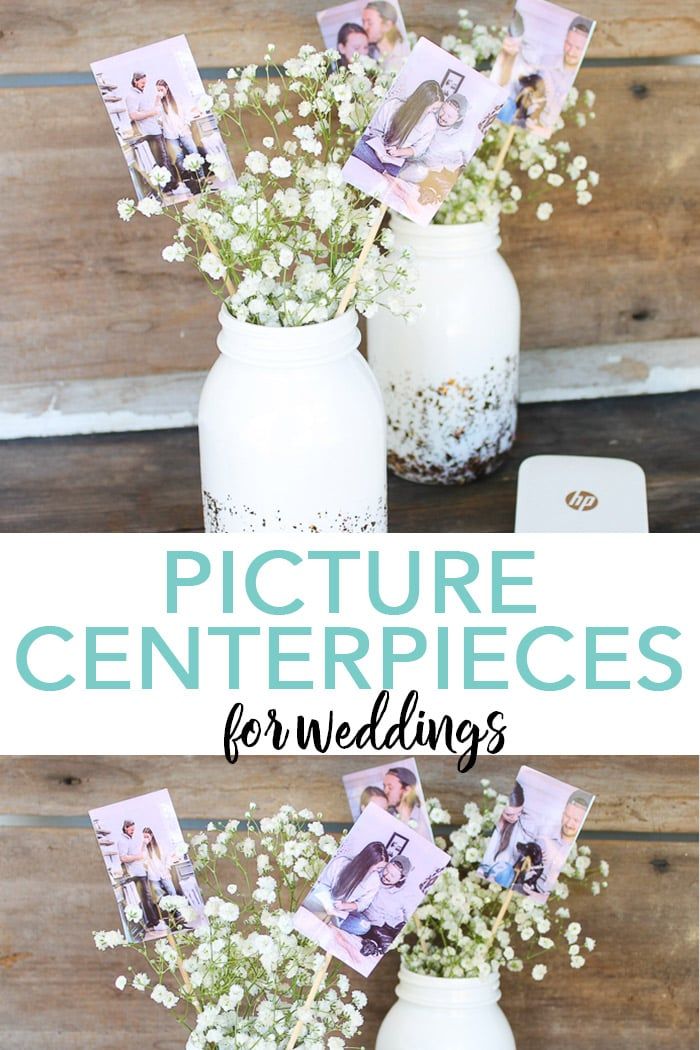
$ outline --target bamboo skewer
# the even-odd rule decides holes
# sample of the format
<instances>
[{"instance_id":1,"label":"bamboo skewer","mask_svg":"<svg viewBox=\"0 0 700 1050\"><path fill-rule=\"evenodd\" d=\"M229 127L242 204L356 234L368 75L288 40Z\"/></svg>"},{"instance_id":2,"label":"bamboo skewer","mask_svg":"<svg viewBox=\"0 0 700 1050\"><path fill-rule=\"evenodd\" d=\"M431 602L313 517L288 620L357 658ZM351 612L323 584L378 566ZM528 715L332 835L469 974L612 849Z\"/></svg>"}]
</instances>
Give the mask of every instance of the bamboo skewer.
<instances>
[{"instance_id":1,"label":"bamboo skewer","mask_svg":"<svg viewBox=\"0 0 700 1050\"><path fill-rule=\"evenodd\" d=\"M504 918L514 892L515 883L520 875L528 871L531 866L531 861L529 857L525 857L521 863L516 867L513 879L504 898L502 905L490 931L489 937L486 943L484 954L485 959L493 944L498 930Z\"/></svg>"},{"instance_id":2,"label":"bamboo skewer","mask_svg":"<svg viewBox=\"0 0 700 1050\"><path fill-rule=\"evenodd\" d=\"M388 208L387 204L383 203L380 208L376 219L367 235L361 251L352 270L349 282L343 294L335 316L339 317L345 312L347 308L360 276L362 268L373 244Z\"/></svg>"},{"instance_id":3,"label":"bamboo skewer","mask_svg":"<svg viewBox=\"0 0 700 1050\"><path fill-rule=\"evenodd\" d=\"M503 167L509 150L513 142L516 130L515 125L511 125L505 140L496 160L496 163L492 172L490 182L491 186L494 186Z\"/></svg>"},{"instance_id":4,"label":"bamboo skewer","mask_svg":"<svg viewBox=\"0 0 700 1050\"><path fill-rule=\"evenodd\" d=\"M220 254L208 235L202 231L208 250L225 266L221 258ZM224 281L229 295L233 296L235 292L235 288L227 270L224 277Z\"/></svg>"},{"instance_id":5,"label":"bamboo skewer","mask_svg":"<svg viewBox=\"0 0 700 1050\"><path fill-rule=\"evenodd\" d=\"M303 1005L303 1009L309 1008L315 1000L324 977L328 969L333 956L330 952L327 952L324 960L315 975L310 989L306 999ZM291 1050L295 1047L305 1021L301 1017L297 1021L291 1033L287 1044L285 1050Z\"/></svg>"},{"instance_id":6,"label":"bamboo skewer","mask_svg":"<svg viewBox=\"0 0 700 1050\"><path fill-rule=\"evenodd\" d=\"M177 965L185 988L188 993L192 993L192 986L190 977L184 966L184 963L172 931L169 931L166 936L167 941L177 954ZM194 998L193 1003L198 1013L202 1011L198 1001Z\"/></svg>"}]
</instances>

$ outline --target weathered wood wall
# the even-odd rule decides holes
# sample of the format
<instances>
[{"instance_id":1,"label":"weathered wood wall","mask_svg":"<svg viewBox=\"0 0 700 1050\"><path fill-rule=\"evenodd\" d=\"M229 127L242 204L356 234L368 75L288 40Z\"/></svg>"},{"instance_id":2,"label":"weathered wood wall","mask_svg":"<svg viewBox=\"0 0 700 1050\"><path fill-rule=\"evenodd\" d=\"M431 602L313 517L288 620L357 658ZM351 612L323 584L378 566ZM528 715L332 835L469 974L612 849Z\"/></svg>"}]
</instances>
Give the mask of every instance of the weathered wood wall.
<instances>
[{"instance_id":1,"label":"weathered wood wall","mask_svg":"<svg viewBox=\"0 0 700 1050\"><path fill-rule=\"evenodd\" d=\"M114 1050L125 1045L124 1027L139 1034L139 1046L170 1050L183 1044L182 1030L145 998L116 992L112 980L124 967L115 956L94 951L91 930L116 926L116 911L91 831L78 823L89 807L168 785L181 819L240 816L252 799L267 813L284 801L321 810L328 821L348 819L339 776L359 765L356 758L244 759L234 768L215 758L66 758L0 759L0 879L0 1045L5 1050L42 1050L48 1041L55 1050ZM460 778L449 759L420 760L425 792L439 794L457 820L463 801L479 795L478 777L489 776L500 790L508 787L522 760L585 786L599 795L588 824L588 844L611 863L610 889L598 898L583 897L577 907L598 947L583 972L554 968L543 985L535 985L529 977L507 975L503 1004L513 1025L519 1050L568 1044L578 1050L693 1050L697 1045L697 844L697 761L685 758L525 757L482 759L476 772ZM392 1001L396 960L387 958L372 981L363 1043L372 1048L378 1022Z\"/></svg>"},{"instance_id":2,"label":"weathered wood wall","mask_svg":"<svg viewBox=\"0 0 700 1050\"><path fill-rule=\"evenodd\" d=\"M0 18L0 116L4 134L4 173L1 235L4 242L0 331L0 389L12 388L0 405L33 402L26 384L51 384L52 408L68 384L205 369L214 358L215 304L195 275L160 260L166 220L124 226L115 216L114 201L131 191L129 180L95 86L74 82L91 60L180 32L187 33L200 66L216 68L260 59L269 36L288 54L305 40L316 40L315 2L206 5L202 0L175 0L167 4L88 4L85 0L5 1ZM700 261L693 234L700 218L696 173L700 163L699 67L650 64L658 58L700 52L700 17L692 0L676 0L665 8L650 0L581 0L578 7L600 21L590 52L594 65L583 69L578 84L598 92L597 120L586 129L571 132L575 151L585 152L603 180L590 207L562 202L550 223L539 223L525 210L505 223L504 251L519 281L524 305L524 348L626 346L627 350L594 380L600 393L679 388L696 383L700 341L684 346L681 366L673 340L700 338ZM408 26L435 39L455 24L457 2L403 3ZM501 23L511 3L472 4L473 16ZM662 341L655 351L661 372L645 388L650 363L638 344ZM90 384L75 388L90 409ZM557 389L556 377L549 376L548 390ZM599 68L600 60L624 64Z\"/></svg>"}]
</instances>

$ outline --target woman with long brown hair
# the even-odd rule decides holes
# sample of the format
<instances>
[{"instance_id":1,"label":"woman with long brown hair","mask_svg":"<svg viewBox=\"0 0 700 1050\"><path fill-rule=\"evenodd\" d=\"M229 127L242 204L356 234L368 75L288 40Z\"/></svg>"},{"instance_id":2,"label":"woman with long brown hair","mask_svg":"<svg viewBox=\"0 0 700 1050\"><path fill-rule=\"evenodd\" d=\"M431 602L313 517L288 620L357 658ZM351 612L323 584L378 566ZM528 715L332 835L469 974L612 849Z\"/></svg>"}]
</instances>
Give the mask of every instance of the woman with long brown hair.
<instances>
[{"instance_id":1,"label":"woman with long brown hair","mask_svg":"<svg viewBox=\"0 0 700 1050\"><path fill-rule=\"evenodd\" d=\"M171 875L171 869L174 858L163 854L152 829L146 825L143 829L143 844L145 848L144 862L151 892L156 901L156 906L164 895L177 896L177 891ZM182 927L187 925L186 921L178 911L173 912L169 911L164 912L159 908L160 916L167 922L174 920L175 926Z\"/></svg>"},{"instance_id":2,"label":"woman with long brown hair","mask_svg":"<svg viewBox=\"0 0 700 1050\"><path fill-rule=\"evenodd\" d=\"M183 163L187 154L195 154L199 152L192 136L190 122L182 112L167 81L161 78L156 81L156 99L159 106L159 113L158 118L162 128L168 152L182 181L187 173Z\"/></svg>"},{"instance_id":3,"label":"woman with long brown hair","mask_svg":"<svg viewBox=\"0 0 700 1050\"><path fill-rule=\"evenodd\" d=\"M444 101L442 89L436 80L422 81L406 100L397 97L388 99L378 110L353 152L354 157L362 161L374 170L394 176L399 174L404 161L420 155L427 149L435 133L437 125L435 115Z\"/></svg>"},{"instance_id":4,"label":"woman with long brown hair","mask_svg":"<svg viewBox=\"0 0 700 1050\"><path fill-rule=\"evenodd\" d=\"M342 929L346 917L363 912L369 905L378 891L380 884L379 873L389 861L386 846L377 840L369 843L354 857L341 853L336 854L326 867L312 891L303 903L304 907L318 915L332 916L336 925Z\"/></svg>"}]
</instances>

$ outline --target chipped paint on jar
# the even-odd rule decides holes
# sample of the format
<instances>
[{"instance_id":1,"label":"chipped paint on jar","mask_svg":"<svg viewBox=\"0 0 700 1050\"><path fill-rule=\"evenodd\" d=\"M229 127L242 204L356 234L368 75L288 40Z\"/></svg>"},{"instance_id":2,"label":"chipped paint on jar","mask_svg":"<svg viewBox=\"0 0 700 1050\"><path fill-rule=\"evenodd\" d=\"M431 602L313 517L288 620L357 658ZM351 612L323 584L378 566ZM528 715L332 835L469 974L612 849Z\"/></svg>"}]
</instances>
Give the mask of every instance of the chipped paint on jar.
<instances>
[{"instance_id":1,"label":"chipped paint on jar","mask_svg":"<svg viewBox=\"0 0 700 1050\"><path fill-rule=\"evenodd\" d=\"M424 306L417 323L410 325L381 308L368 324L368 356L383 393L388 419L388 463L393 472L411 481L436 484L462 484L496 471L512 445L516 430L520 325L520 300L513 275L498 250L500 243L497 225L479 223L457 226L418 226L398 216L391 217L398 247L411 246L418 274L416 297Z\"/></svg>"},{"instance_id":2,"label":"chipped paint on jar","mask_svg":"<svg viewBox=\"0 0 700 1050\"><path fill-rule=\"evenodd\" d=\"M223 306L219 316L221 327L217 342L221 354L207 377L200 400L199 419L200 457L205 531L210 532L385 532L387 528L385 411L377 381L358 349L360 337L354 310L325 323L289 328L268 328L235 320Z\"/></svg>"}]
</instances>

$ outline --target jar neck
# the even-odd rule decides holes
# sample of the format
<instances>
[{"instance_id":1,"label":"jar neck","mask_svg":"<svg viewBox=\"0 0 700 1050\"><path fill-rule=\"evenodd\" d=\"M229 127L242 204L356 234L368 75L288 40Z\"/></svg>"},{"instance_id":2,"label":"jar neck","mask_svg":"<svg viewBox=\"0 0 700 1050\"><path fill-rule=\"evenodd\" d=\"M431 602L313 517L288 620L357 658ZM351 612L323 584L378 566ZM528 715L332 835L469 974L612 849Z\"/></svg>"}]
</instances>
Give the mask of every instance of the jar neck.
<instances>
[{"instance_id":1,"label":"jar neck","mask_svg":"<svg viewBox=\"0 0 700 1050\"><path fill-rule=\"evenodd\" d=\"M485 977L471 978L444 978L415 974L402 966L399 972L399 983L396 990L397 998L416 1004L433 1007L461 1009L492 1005L498 1002L501 996L499 974L495 971Z\"/></svg>"},{"instance_id":2,"label":"jar neck","mask_svg":"<svg viewBox=\"0 0 700 1050\"><path fill-rule=\"evenodd\" d=\"M393 213L391 220L391 227L395 234L397 246L404 247L409 246L417 257L456 257L475 256L498 251L501 243L498 218L493 223L480 222L452 225L438 225L420 226Z\"/></svg>"},{"instance_id":3,"label":"jar neck","mask_svg":"<svg viewBox=\"0 0 700 1050\"><path fill-rule=\"evenodd\" d=\"M339 317L325 322L295 327L270 327L239 321L232 316L223 304L218 317L221 328L217 340L218 349L227 358L264 367L287 366L301 366L319 364L341 358L356 350L360 342L360 334L357 323L357 313L353 310L349 310Z\"/></svg>"}]
</instances>

